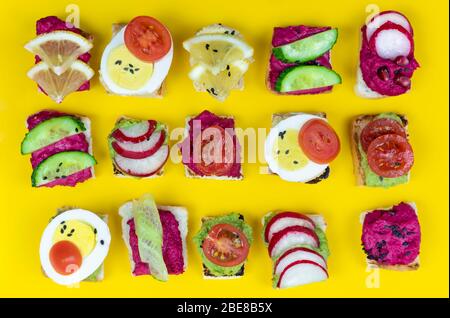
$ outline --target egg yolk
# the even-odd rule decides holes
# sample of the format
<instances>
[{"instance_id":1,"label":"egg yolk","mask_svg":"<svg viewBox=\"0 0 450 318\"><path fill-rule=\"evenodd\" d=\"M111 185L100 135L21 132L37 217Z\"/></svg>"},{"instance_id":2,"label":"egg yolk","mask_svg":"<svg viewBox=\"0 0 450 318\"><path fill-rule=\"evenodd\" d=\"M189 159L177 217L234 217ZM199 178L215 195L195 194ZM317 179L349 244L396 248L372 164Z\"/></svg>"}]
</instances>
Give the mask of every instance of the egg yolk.
<instances>
[{"instance_id":1,"label":"egg yolk","mask_svg":"<svg viewBox=\"0 0 450 318\"><path fill-rule=\"evenodd\" d=\"M53 236L53 245L61 241L68 241L72 243L79 249L82 256L84 257L90 254L94 248L96 243L96 230L89 225L83 222L76 220L67 220L69 221L64 221L57 227L55 232Z\"/></svg>"},{"instance_id":2,"label":"egg yolk","mask_svg":"<svg viewBox=\"0 0 450 318\"><path fill-rule=\"evenodd\" d=\"M272 151L273 158L275 158L278 163L279 167L284 170L290 171L294 171L302 168L306 166L308 162L308 159L302 151L298 143L298 131L294 129L288 129L290 130L280 131L277 140L274 144Z\"/></svg>"},{"instance_id":3,"label":"egg yolk","mask_svg":"<svg viewBox=\"0 0 450 318\"><path fill-rule=\"evenodd\" d=\"M150 79L153 73L153 64L141 61L130 52L125 45L121 45L112 50L108 58L107 65L107 69L109 77L115 84L125 89L132 90L138 90L145 86L145 85Z\"/></svg>"}]
</instances>

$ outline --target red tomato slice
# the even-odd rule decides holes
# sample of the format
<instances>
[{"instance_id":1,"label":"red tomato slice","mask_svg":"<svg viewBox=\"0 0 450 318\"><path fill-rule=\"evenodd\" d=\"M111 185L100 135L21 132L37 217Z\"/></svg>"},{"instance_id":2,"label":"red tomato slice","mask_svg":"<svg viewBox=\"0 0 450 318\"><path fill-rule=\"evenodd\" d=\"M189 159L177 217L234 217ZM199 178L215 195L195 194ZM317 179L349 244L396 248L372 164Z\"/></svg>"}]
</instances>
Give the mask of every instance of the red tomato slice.
<instances>
[{"instance_id":1,"label":"red tomato slice","mask_svg":"<svg viewBox=\"0 0 450 318\"><path fill-rule=\"evenodd\" d=\"M373 140L368 149L367 154L369 165L373 172L380 176L388 178L393 178L405 175L411 168L414 161L414 157L412 149L406 138L395 134L389 134L387 135L383 135Z\"/></svg>"},{"instance_id":2,"label":"red tomato slice","mask_svg":"<svg viewBox=\"0 0 450 318\"><path fill-rule=\"evenodd\" d=\"M320 164L328 163L335 159L339 153L340 149L340 142L338 137L334 130L326 121L319 119L311 119L303 125L298 136L298 141L300 146L308 158L313 161Z\"/></svg>"},{"instance_id":3,"label":"red tomato slice","mask_svg":"<svg viewBox=\"0 0 450 318\"><path fill-rule=\"evenodd\" d=\"M234 148L233 137L220 126L216 125L213 125L202 131L203 132L196 137L201 139L201 162L195 163L196 169L201 173L207 176L215 175L216 176L220 176L227 175L235 162L234 157ZM197 145L199 142L197 138ZM194 146L194 151L196 150Z\"/></svg>"},{"instance_id":4,"label":"red tomato slice","mask_svg":"<svg viewBox=\"0 0 450 318\"><path fill-rule=\"evenodd\" d=\"M249 244L246 236L241 230L229 224L217 224L212 227L207 236L203 242L202 247L204 253L207 259L218 266L227 267L237 266L246 260L249 250Z\"/></svg>"},{"instance_id":5,"label":"red tomato slice","mask_svg":"<svg viewBox=\"0 0 450 318\"><path fill-rule=\"evenodd\" d=\"M80 251L77 246L73 243L69 241L60 241L55 243L50 250L50 261L52 265L56 272L62 275L69 275L77 271L80 267L82 263L82 256Z\"/></svg>"},{"instance_id":6,"label":"red tomato slice","mask_svg":"<svg viewBox=\"0 0 450 318\"><path fill-rule=\"evenodd\" d=\"M146 16L140 16L135 18L126 26L124 38L125 40L125 44L129 51L139 59L146 62L154 62L160 59L168 53L172 45L170 33L164 25L154 18Z\"/></svg>"},{"instance_id":7,"label":"red tomato slice","mask_svg":"<svg viewBox=\"0 0 450 318\"><path fill-rule=\"evenodd\" d=\"M406 138L406 134L405 130L402 125L398 122L392 119L386 118L381 118L373 121L366 125L361 132L360 139L362 148L366 152L370 145L373 140L380 136L388 134L395 134Z\"/></svg>"}]
</instances>

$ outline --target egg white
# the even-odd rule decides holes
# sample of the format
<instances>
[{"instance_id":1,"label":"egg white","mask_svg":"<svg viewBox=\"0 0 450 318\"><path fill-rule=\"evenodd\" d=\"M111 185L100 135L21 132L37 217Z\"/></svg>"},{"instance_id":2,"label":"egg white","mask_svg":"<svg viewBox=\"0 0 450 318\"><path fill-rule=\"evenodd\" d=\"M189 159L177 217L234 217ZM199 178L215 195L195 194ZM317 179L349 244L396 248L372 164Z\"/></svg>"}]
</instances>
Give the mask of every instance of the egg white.
<instances>
[{"instance_id":1,"label":"egg white","mask_svg":"<svg viewBox=\"0 0 450 318\"><path fill-rule=\"evenodd\" d=\"M42 267L46 275L55 282L61 285L71 285L81 282L97 270L103 263L108 253L111 239L109 228L101 218L95 214L89 211L81 209L73 209L60 214L51 221L45 229L40 242L40 259ZM50 260L50 250L53 245L53 236L60 223L69 220L75 220L85 222L97 230L95 246L91 253L84 258L80 267L77 271L69 275L62 275L55 271ZM103 245L99 242L103 240Z\"/></svg>"},{"instance_id":2,"label":"egg white","mask_svg":"<svg viewBox=\"0 0 450 318\"><path fill-rule=\"evenodd\" d=\"M274 127L270 131L265 143L265 159L268 164L271 171L280 176L283 180L293 182L308 182L322 175L328 166L328 164L318 164L308 159L306 166L294 171L288 171L283 169L278 165L278 161L273 156L273 148L278 139L279 132L289 129L295 129L299 131L306 122L312 119L318 119L326 121L326 119L315 115L307 114L297 114L281 121Z\"/></svg>"},{"instance_id":3,"label":"egg white","mask_svg":"<svg viewBox=\"0 0 450 318\"><path fill-rule=\"evenodd\" d=\"M107 66L108 58L112 51L125 43L124 36L125 30L127 26L125 26L117 33L106 47L102 56L100 68L100 74L103 82L107 87L109 91L117 95L130 96L138 96L149 95L158 90L165 79L170 69L173 57L173 41L171 38L171 47L168 53L158 61L154 62L154 66L152 75L144 86L138 90L131 90L121 87L111 80L108 73Z\"/></svg>"}]
</instances>

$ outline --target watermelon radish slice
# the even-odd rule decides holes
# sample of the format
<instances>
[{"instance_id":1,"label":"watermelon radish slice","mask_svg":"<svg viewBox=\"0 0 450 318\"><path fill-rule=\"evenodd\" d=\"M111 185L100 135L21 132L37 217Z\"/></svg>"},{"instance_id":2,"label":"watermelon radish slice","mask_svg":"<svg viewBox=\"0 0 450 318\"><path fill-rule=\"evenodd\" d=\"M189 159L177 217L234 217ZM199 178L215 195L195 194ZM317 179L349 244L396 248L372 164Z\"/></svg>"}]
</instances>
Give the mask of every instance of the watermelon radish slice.
<instances>
[{"instance_id":1,"label":"watermelon radish slice","mask_svg":"<svg viewBox=\"0 0 450 318\"><path fill-rule=\"evenodd\" d=\"M409 56L413 51L414 47L413 40L410 34L406 29L399 25L395 24L391 22L387 22L375 31L369 42L369 46L376 52L378 56L384 59L394 60L400 56Z\"/></svg>"},{"instance_id":2,"label":"watermelon radish slice","mask_svg":"<svg viewBox=\"0 0 450 318\"><path fill-rule=\"evenodd\" d=\"M278 281L277 288L286 288L298 286L312 283L326 280L328 278L328 274L327 270L317 263L307 260L300 260L292 263L284 269Z\"/></svg>"},{"instance_id":3,"label":"watermelon radish slice","mask_svg":"<svg viewBox=\"0 0 450 318\"><path fill-rule=\"evenodd\" d=\"M142 159L150 156L154 154L163 144L165 140L166 135L164 129L159 131L155 132L147 139L141 142L137 143L124 142L116 141L112 142L112 147L117 153L123 157L133 159Z\"/></svg>"},{"instance_id":4,"label":"watermelon radish slice","mask_svg":"<svg viewBox=\"0 0 450 318\"><path fill-rule=\"evenodd\" d=\"M398 12L394 11L384 11L372 18L366 26L366 37L368 41L369 41L375 31L380 27L387 22L390 22L399 25L408 31L413 36L413 31L410 23L408 19L402 14Z\"/></svg>"},{"instance_id":5,"label":"watermelon radish slice","mask_svg":"<svg viewBox=\"0 0 450 318\"><path fill-rule=\"evenodd\" d=\"M282 212L272 217L267 224L265 228L264 238L266 243L270 242L271 239L274 234L290 226L296 226L294 225L303 226L309 228L313 230L315 229L315 225L313 221L308 217L302 214L294 212Z\"/></svg>"},{"instance_id":6,"label":"watermelon radish slice","mask_svg":"<svg viewBox=\"0 0 450 318\"><path fill-rule=\"evenodd\" d=\"M274 275L279 275L291 264L297 261L306 260L312 261L318 264L322 267L326 269L327 265L325 259L318 253L308 248L301 247L297 247L288 250L281 255L276 262L274 268Z\"/></svg>"},{"instance_id":7,"label":"watermelon radish slice","mask_svg":"<svg viewBox=\"0 0 450 318\"><path fill-rule=\"evenodd\" d=\"M269 254L273 260L274 259L281 255L285 251L295 246L302 245L306 245L318 248L320 245L319 239L316 233L312 230L306 227L296 225L288 227L274 234L268 246Z\"/></svg>"},{"instance_id":8,"label":"watermelon radish slice","mask_svg":"<svg viewBox=\"0 0 450 318\"><path fill-rule=\"evenodd\" d=\"M169 145L164 145L157 151L152 155L148 157L141 159L132 159L124 157L118 154L115 154L114 161L118 169L124 173L131 176L140 177L148 177L153 175L160 171L164 165L168 158L169 154Z\"/></svg>"},{"instance_id":9,"label":"watermelon radish slice","mask_svg":"<svg viewBox=\"0 0 450 318\"><path fill-rule=\"evenodd\" d=\"M149 120L147 121L142 121L135 124L129 127L116 129L112 134L112 137L121 142L125 142L138 143L144 141L151 136L155 129L157 124L155 120Z\"/></svg>"}]
</instances>

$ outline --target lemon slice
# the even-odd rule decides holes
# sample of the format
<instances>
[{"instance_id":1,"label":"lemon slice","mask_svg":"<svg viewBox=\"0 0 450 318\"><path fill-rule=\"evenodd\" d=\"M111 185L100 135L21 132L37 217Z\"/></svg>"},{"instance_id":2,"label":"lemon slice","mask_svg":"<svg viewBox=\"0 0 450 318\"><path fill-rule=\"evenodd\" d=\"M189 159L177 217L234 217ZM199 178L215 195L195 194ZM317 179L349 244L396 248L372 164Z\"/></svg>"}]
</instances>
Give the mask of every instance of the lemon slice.
<instances>
[{"instance_id":1,"label":"lemon slice","mask_svg":"<svg viewBox=\"0 0 450 318\"><path fill-rule=\"evenodd\" d=\"M79 56L89 51L92 47L92 43L84 37L73 32L67 31L55 31L53 32L44 34L37 37L25 45L25 48L32 53L39 56L52 70L57 75L62 75Z\"/></svg>"},{"instance_id":2,"label":"lemon slice","mask_svg":"<svg viewBox=\"0 0 450 318\"><path fill-rule=\"evenodd\" d=\"M224 34L202 34L194 37L184 42L183 46L191 55L191 63L196 64L201 64L208 68L214 75L216 75L225 69L229 65L239 60L250 59L253 55L253 48L251 47L238 37Z\"/></svg>"},{"instance_id":3,"label":"lemon slice","mask_svg":"<svg viewBox=\"0 0 450 318\"><path fill-rule=\"evenodd\" d=\"M26 74L39 85L45 93L57 103L61 103L67 95L78 90L82 84L91 79L94 75L94 71L85 63L78 60L72 63L67 71L60 75L56 75L51 69L49 65L44 62L41 62L37 64Z\"/></svg>"},{"instance_id":4,"label":"lemon slice","mask_svg":"<svg viewBox=\"0 0 450 318\"><path fill-rule=\"evenodd\" d=\"M196 89L200 91L206 91L215 98L221 101L225 100L228 96L231 90L240 88L242 85L242 79L244 74L248 69L249 63L245 61L240 60L226 66L224 70L215 75L206 67L202 63L194 67L189 74L189 76L194 82Z\"/></svg>"}]
</instances>

